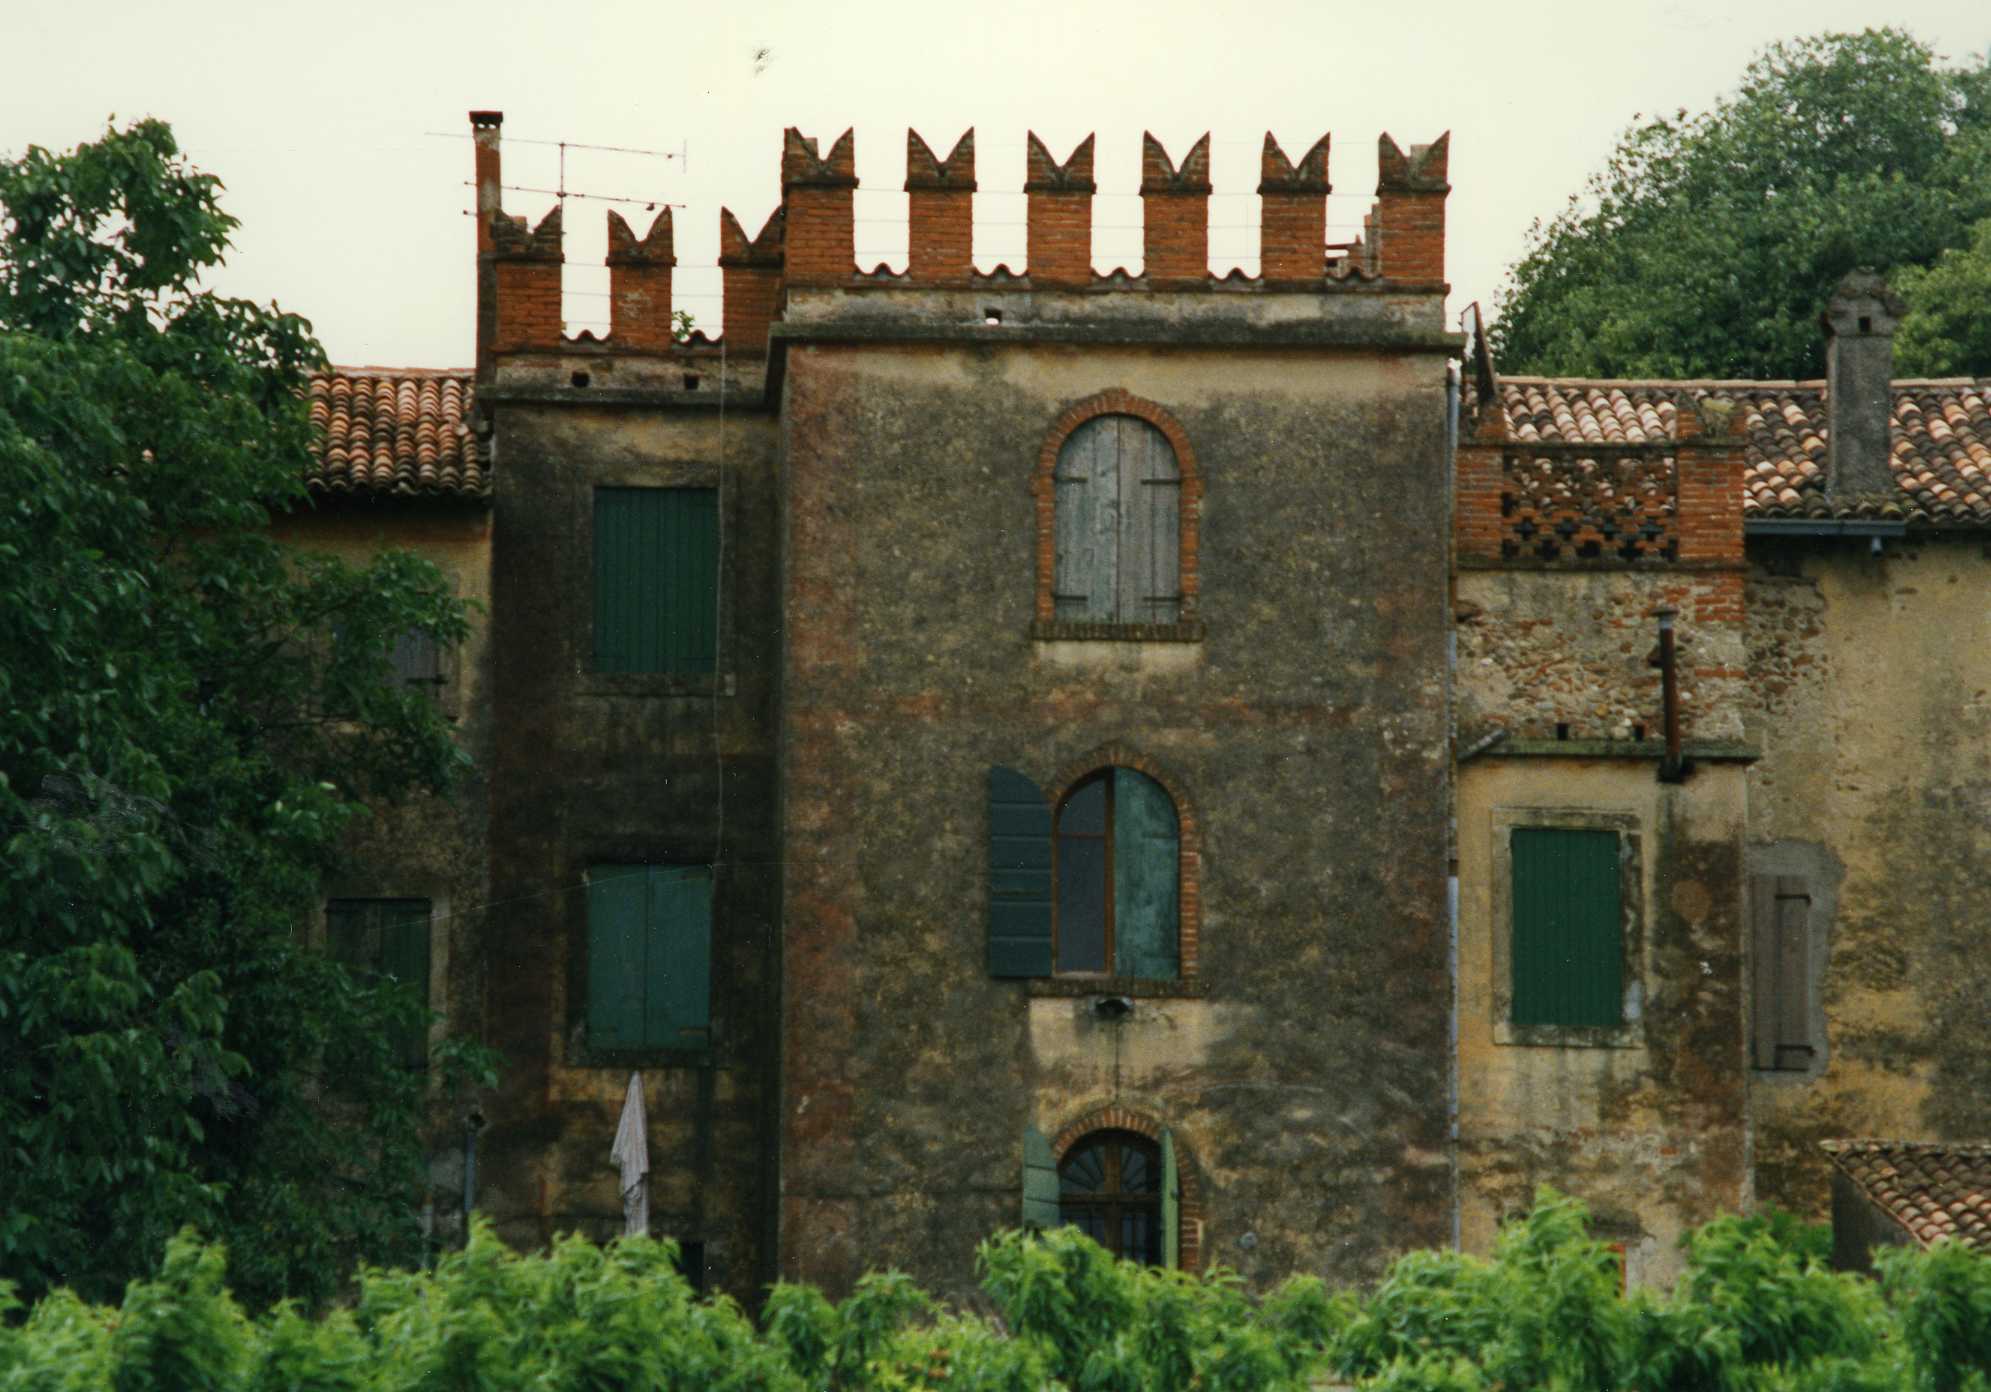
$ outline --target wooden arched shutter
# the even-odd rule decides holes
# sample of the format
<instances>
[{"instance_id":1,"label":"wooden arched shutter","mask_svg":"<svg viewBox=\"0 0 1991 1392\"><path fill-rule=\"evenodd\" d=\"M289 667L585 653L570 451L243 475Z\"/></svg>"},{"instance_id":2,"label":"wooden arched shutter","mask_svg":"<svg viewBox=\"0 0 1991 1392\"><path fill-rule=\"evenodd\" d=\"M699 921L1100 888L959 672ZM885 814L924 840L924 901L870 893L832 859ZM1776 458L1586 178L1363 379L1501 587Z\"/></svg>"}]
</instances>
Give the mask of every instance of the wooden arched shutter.
<instances>
[{"instance_id":1,"label":"wooden arched shutter","mask_svg":"<svg viewBox=\"0 0 1991 1392\"><path fill-rule=\"evenodd\" d=\"M1081 423L1063 443L1054 476L1055 550L1053 593L1056 617L1063 620L1141 624L1177 623L1181 613L1180 548L1181 471L1173 451L1160 429L1133 416L1101 415Z\"/></svg>"}]
</instances>

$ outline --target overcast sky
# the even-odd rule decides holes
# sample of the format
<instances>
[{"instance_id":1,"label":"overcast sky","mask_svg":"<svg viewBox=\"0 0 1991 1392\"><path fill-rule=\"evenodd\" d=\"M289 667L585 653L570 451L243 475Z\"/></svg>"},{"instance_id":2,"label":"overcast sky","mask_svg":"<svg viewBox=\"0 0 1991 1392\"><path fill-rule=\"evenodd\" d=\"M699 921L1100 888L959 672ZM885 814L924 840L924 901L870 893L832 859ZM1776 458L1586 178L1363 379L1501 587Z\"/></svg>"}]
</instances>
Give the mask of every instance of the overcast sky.
<instances>
[{"instance_id":1,"label":"overcast sky","mask_svg":"<svg viewBox=\"0 0 1991 1392\"><path fill-rule=\"evenodd\" d=\"M1088 132L1097 132L1094 264L1139 266L1139 139L1150 129L1177 160L1204 131L1212 132L1212 267L1256 269L1258 147L1269 128L1293 157L1331 131L1330 241L1351 235L1373 196L1379 131L1407 146L1452 131L1448 251L1453 311L1476 299L1490 304L1533 219L1553 216L1638 113L1702 107L1731 87L1761 44L1798 34L1898 23L1956 60L1991 46L1991 5L1982 0L1693 0L1610 3L1128 3L662 3L255 0L110 0L68 5L3 0L0 150L70 145L100 133L107 118L166 117L193 158L227 183L226 205L243 223L217 288L305 313L336 363L452 367L472 362L473 252L467 110L503 109L506 183L553 191L562 181L560 141L661 152L566 151L567 190L685 205L676 211L678 305L717 332L717 214L728 205L752 234L777 204L780 132L790 124L825 142L855 126L859 262L905 264L904 131L912 125L943 155L967 126L977 129L976 261L1022 265L1024 133L1034 129L1060 159ZM653 215L641 206L575 198L567 212L567 312L571 331L606 319L603 213L618 207L641 233ZM508 192L506 210L536 220L556 201L550 192Z\"/></svg>"}]
</instances>

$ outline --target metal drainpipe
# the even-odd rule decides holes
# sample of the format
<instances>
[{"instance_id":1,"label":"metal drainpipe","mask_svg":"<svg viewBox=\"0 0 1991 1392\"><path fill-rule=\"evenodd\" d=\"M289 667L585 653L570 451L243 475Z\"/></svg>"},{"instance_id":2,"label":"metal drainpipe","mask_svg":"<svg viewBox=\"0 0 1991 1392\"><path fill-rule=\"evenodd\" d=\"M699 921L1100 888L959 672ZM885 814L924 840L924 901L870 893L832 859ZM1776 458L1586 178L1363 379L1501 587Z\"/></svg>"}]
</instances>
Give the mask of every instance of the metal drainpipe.
<instances>
[{"instance_id":1,"label":"metal drainpipe","mask_svg":"<svg viewBox=\"0 0 1991 1392\"><path fill-rule=\"evenodd\" d=\"M1447 876L1447 916L1448 924L1447 967L1449 987L1447 1046L1447 1125L1451 1194L1451 1243L1454 1251L1462 1248L1462 1183L1460 1157L1459 992L1459 913L1460 893L1459 878L1454 868ZM1455 749L1454 689L1457 669L1457 624L1451 621L1451 601L1456 568L1452 552L1456 459L1462 391L1460 363L1448 363L1446 379L1446 449L1443 494L1447 543L1446 677L1444 687L1444 718L1448 749ZM1446 787L1449 833L1448 853L1456 862L1458 834L1455 764L1447 770Z\"/></svg>"},{"instance_id":2,"label":"metal drainpipe","mask_svg":"<svg viewBox=\"0 0 1991 1392\"><path fill-rule=\"evenodd\" d=\"M1665 754L1660 770L1660 780L1666 782L1680 782L1686 773L1681 751L1675 625L1676 611L1670 608L1656 610L1659 626L1658 664L1661 672L1665 747Z\"/></svg>"},{"instance_id":3,"label":"metal drainpipe","mask_svg":"<svg viewBox=\"0 0 1991 1392\"><path fill-rule=\"evenodd\" d=\"M480 1110L473 1109L464 1118L463 1185L462 1197L464 1241L467 1246L470 1234L472 1214L475 1208L477 1136L485 1120Z\"/></svg>"}]
</instances>

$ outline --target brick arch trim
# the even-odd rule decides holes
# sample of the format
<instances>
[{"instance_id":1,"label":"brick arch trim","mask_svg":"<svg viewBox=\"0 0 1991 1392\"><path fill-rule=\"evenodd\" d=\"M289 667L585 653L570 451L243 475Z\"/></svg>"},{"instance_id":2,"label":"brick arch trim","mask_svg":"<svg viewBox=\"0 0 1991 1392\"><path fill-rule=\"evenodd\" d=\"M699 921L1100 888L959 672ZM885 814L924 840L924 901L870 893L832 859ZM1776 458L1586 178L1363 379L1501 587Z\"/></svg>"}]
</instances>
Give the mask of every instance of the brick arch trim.
<instances>
[{"instance_id":1,"label":"brick arch trim","mask_svg":"<svg viewBox=\"0 0 1991 1392\"><path fill-rule=\"evenodd\" d=\"M1174 1136L1180 1194L1178 1201L1178 1247L1181 1269L1191 1273L1201 1272L1208 1240L1205 1203L1199 1168L1192 1150L1178 1129ZM1061 1129L1051 1147L1058 1165L1082 1139L1096 1132L1117 1130L1135 1133L1159 1144L1164 1127L1151 1117L1123 1106L1113 1105L1087 1112Z\"/></svg>"},{"instance_id":2,"label":"brick arch trim","mask_svg":"<svg viewBox=\"0 0 1991 1392\"><path fill-rule=\"evenodd\" d=\"M1173 801L1178 819L1178 942L1180 980L1188 985L1200 980L1200 947L1202 846L1200 818L1180 779L1147 754L1118 742L1106 744L1059 768L1050 786L1050 804L1054 812L1082 779L1113 766L1132 768L1159 783Z\"/></svg>"},{"instance_id":3,"label":"brick arch trim","mask_svg":"<svg viewBox=\"0 0 1991 1392\"><path fill-rule=\"evenodd\" d=\"M1038 622L1048 624L1056 620L1053 593L1056 540L1055 499L1055 468L1064 443L1081 424L1103 415L1127 415L1143 420L1161 431L1175 454L1181 480L1181 509L1178 521L1179 571L1182 599L1181 622L1192 623L1198 615L1200 508L1204 482L1194 450L1180 423L1159 404L1114 387L1074 403L1059 416L1044 439L1031 482L1037 522L1037 566L1035 612Z\"/></svg>"}]
</instances>

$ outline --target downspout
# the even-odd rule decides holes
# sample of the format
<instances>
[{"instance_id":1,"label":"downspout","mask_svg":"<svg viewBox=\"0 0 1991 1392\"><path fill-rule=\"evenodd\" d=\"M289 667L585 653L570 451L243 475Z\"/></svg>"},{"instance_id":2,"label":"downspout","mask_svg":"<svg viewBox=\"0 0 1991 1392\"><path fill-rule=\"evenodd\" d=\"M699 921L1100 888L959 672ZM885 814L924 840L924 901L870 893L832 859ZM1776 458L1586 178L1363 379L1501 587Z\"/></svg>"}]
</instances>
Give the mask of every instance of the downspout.
<instances>
[{"instance_id":1,"label":"downspout","mask_svg":"<svg viewBox=\"0 0 1991 1392\"><path fill-rule=\"evenodd\" d=\"M1455 774L1456 760L1449 760L1445 781L1448 817L1448 871L1446 884L1448 1003L1447 1028L1447 1118L1451 1243L1454 1251L1462 1249L1459 1040L1460 890L1457 862L1458 827ZM1446 678L1444 684L1444 715L1448 754L1456 754L1454 690L1457 674L1457 625L1452 619L1456 569L1453 533L1455 478L1462 390L1460 363L1447 363L1446 388L1446 442L1443 496L1447 542Z\"/></svg>"}]
</instances>

